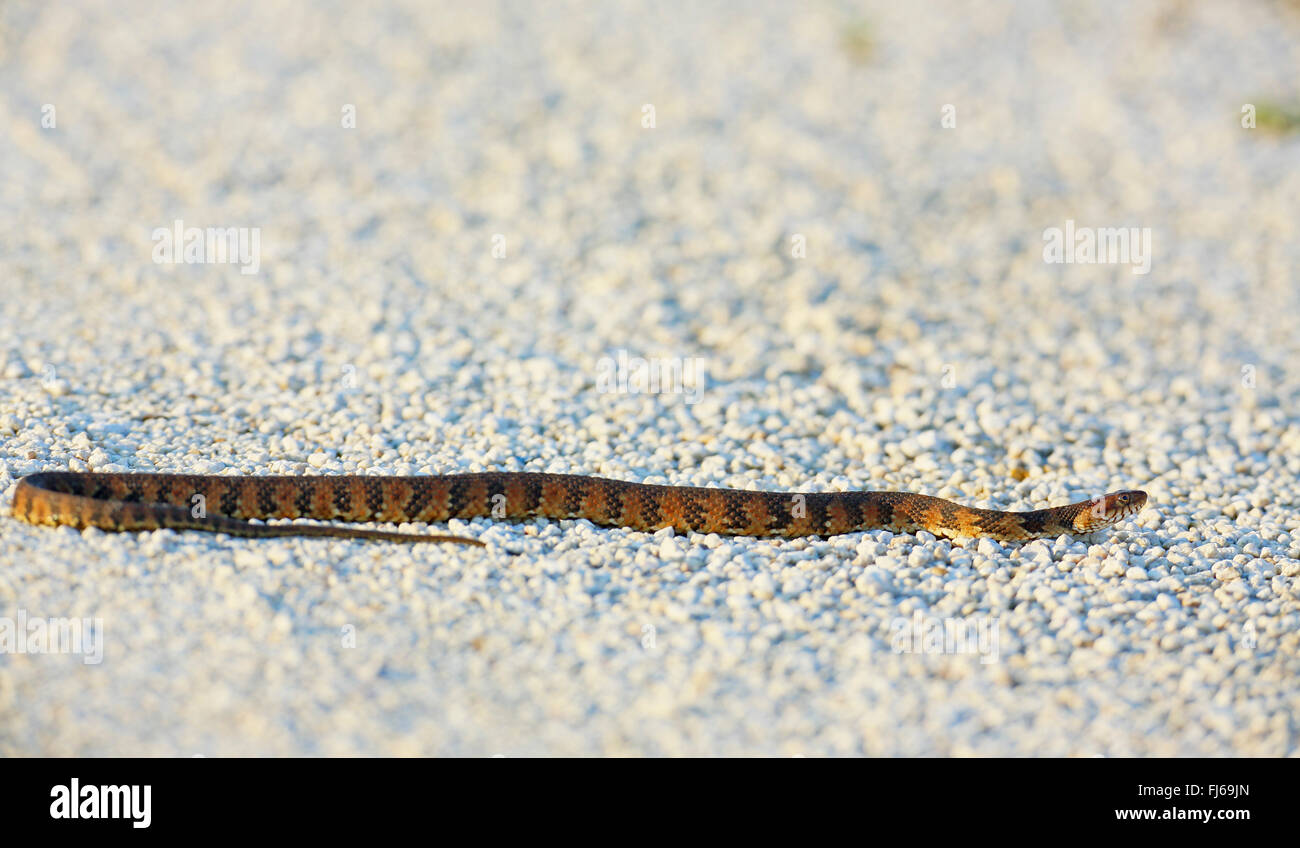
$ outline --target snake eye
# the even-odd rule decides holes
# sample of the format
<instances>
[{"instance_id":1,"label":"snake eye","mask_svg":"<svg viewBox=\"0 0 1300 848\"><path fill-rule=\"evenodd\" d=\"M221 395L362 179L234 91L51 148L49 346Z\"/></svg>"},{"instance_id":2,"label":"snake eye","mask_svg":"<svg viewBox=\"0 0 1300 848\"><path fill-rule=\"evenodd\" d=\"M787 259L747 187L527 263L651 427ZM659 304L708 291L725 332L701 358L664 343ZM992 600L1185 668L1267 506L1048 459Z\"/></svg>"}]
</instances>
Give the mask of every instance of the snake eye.
<instances>
[{"instance_id":1,"label":"snake eye","mask_svg":"<svg viewBox=\"0 0 1300 848\"><path fill-rule=\"evenodd\" d=\"M1126 504L1129 502L1130 498L1128 494L1120 494L1118 497L1118 501L1121 503Z\"/></svg>"}]
</instances>

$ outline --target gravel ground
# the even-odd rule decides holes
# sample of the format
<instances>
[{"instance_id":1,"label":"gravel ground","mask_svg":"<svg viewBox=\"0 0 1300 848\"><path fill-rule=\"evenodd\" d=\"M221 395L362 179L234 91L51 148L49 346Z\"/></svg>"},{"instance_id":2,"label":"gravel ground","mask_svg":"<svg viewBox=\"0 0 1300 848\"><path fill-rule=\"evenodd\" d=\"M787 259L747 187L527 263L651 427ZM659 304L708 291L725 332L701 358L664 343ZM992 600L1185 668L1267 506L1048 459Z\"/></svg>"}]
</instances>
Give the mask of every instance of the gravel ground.
<instances>
[{"instance_id":1,"label":"gravel ground","mask_svg":"<svg viewBox=\"0 0 1300 848\"><path fill-rule=\"evenodd\" d=\"M0 3L0 623L67 617L100 620L80 652L0 651L0 755L439 754L1291 755L1297 752L1300 664L1299 360L1300 158L1300 8L1294 3L701 4L298 6L265 0L241 5ZM336 474L531 469L740 488L906 489L997 508L1034 509L1124 487L1150 492L1143 514L1093 538L968 545L879 531L795 542L641 533L578 522L451 522L488 549L301 539L248 541L200 533L114 534L27 526L7 516L17 477L44 469ZM1045 262L1052 228L1146 228L1150 252L1103 263ZM196 228L257 228L257 251L232 262L161 262L175 220ZM651 388L637 382L636 358L663 360L692 378Z\"/></svg>"}]
</instances>

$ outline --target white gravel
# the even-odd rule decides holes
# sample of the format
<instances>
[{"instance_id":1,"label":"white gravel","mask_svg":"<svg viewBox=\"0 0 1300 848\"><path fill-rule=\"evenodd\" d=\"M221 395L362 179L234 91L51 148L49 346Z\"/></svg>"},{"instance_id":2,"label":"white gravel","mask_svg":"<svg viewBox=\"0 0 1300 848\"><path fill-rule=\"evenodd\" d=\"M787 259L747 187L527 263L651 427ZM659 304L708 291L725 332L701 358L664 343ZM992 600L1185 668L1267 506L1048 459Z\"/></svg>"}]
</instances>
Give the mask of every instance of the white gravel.
<instances>
[{"instance_id":1,"label":"white gravel","mask_svg":"<svg viewBox=\"0 0 1300 848\"><path fill-rule=\"evenodd\" d=\"M1299 360L1300 134L1241 127L1242 105L1299 99L1300 17L1292 3L831 4L493 6L298 7L265 1L178 10L146 3L0 5L0 619L99 618L103 657L0 651L0 754L494 754L1295 755L1300 696ZM1000 508L1037 508L1119 488L1147 489L1152 505L1114 532L1017 546L870 532L798 542L654 535L569 522L451 524L488 542L487 550L304 539L252 541L197 533L126 535L31 527L6 515L18 476L59 468L224 473L433 473L494 468L586 472L652 482L821 490L898 487ZM1151 228L1150 274L1119 264L1045 264L1044 231L1078 226ZM258 273L230 264L155 264L153 232L184 226L259 228ZM623 355L703 366L694 392L600 392L601 368Z\"/></svg>"}]
</instances>

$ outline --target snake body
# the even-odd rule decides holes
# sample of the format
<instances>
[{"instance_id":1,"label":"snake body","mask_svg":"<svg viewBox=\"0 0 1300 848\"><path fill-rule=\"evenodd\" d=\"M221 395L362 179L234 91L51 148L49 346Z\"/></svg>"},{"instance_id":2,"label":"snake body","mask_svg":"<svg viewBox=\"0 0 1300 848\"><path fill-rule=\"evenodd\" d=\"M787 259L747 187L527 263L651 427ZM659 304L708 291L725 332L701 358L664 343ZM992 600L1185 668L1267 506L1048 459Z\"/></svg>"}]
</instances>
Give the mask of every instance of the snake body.
<instances>
[{"instance_id":1,"label":"snake body","mask_svg":"<svg viewBox=\"0 0 1300 848\"><path fill-rule=\"evenodd\" d=\"M941 498L905 492L867 491L821 493L774 492L643 484L589 476L527 472L495 472L425 476L227 476L166 474L46 472L22 477L15 491L13 515L30 523L119 530L196 529L249 537L320 536L376 539L401 542L436 541L481 545L477 540L458 536L426 535L330 525L251 523L250 519L308 519L356 522L433 522L480 517L517 521L535 517L589 520L597 524L652 532L669 526L680 532L789 537L838 534L875 528L910 533L922 530L957 540L984 537L1010 542L1092 532L1112 525L1143 508L1148 495L1140 491L1122 491L1063 506L1027 512L1010 512L971 508Z\"/></svg>"}]
</instances>

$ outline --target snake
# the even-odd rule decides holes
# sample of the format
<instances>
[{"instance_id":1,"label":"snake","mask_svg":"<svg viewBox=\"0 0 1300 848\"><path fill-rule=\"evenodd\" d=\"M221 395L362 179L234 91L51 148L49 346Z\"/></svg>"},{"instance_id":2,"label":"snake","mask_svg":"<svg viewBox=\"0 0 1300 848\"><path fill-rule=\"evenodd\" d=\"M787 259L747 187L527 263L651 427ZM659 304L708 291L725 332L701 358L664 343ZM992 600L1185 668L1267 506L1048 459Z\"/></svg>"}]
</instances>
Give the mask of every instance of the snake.
<instances>
[{"instance_id":1,"label":"snake","mask_svg":"<svg viewBox=\"0 0 1300 848\"><path fill-rule=\"evenodd\" d=\"M244 476L51 471L20 477L13 500L13 516L30 523L116 531L203 530L243 537L321 536L405 542L446 542L483 546L483 542L466 536L421 534L327 524L263 523L273 519L309 519L328 522L431 523L482 517L496 520L585 519L599 525L653 532L670 527L678 532L763 537L829 536L877 528L908 534L922 531L957 541L980 538L1011 542L1093 533L1143 509L1148 497L1142 490L1117 491L1075 503L1025 513L974 508L924 494L891 491L781 492L647 484L583 475L533 472L488 472L411 476Z\"/></svg>"}]
</instances>

